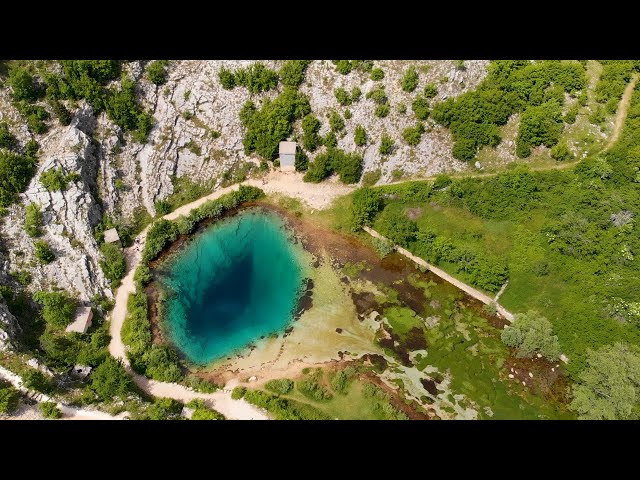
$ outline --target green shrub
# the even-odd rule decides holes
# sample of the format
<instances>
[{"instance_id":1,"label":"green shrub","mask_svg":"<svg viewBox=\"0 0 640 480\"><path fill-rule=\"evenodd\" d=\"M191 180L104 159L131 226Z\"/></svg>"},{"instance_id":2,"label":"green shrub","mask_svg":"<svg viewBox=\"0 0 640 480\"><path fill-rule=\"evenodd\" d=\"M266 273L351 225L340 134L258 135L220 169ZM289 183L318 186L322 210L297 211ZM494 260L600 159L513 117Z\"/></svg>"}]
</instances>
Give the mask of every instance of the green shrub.
<instances>
[{"instance_id":1,"label":"green shrub","mask_svg":"<svg viewBox=\"0 0 640 480\"><path fill-rule=\"evenodd\" d=\"M563 119L565 123L571 124L575 123L575 121L579 112L580 108L580 104L577 102L569 108Z\"/></svg>"},{"instance_id":2,"label":"green shrub","mask_svg":"<svg viewBox=\"0 0 640 480\"><path fill-rule=\"evenodd\" d=\"M246 387L240 386L236 386L232 391L231 398L235 400L238 400L244 397L247 391Z\"/></svg>"},{"instance_id":3,"label":"green shrub","mask_svg":"<svg viewBox=\"0 0 640 480\"><path fill-rule=\"evenodd\" d=\"M50 379L37 369L33 368L29 368L22 376L23 383L26 388L42 393L47 394L51 393L54 389Z\"/></svg>"},{"instance_id":4,"label":"green shrub","mask_svg":"<svg viewBox=\"0 0 640 480\"><path fill-rule=\"evenodd\" d=\"M210 381L202 378L195 375L189 375L184 379L183 384L186 386L193 389L195 391L203 393L212 393L220 389L221 387Z\"/></svg>"},{"instance_id":5,"label":"green shrub","mask_svg":"<svg viewBox=\"0 0 640 480\"><path fill-rule=\"evenodd\" d=\"M236 85L235 76L233 72L223 66L219 69L219 79L221 84L224 89L229 90L233 89Z\"/></svg>"},{"instance_id":6,"label":"green shrub","mask_svg":"<svg viewBox=\"0 0 640 480\"><path fill-rule=\"evenodd\" d=\"M305 171L308 169L309 161L307 154L298 146L296 149L294 165L296 171Z\"/></svg>"},{"instance_id":7,"label":"green shrub","mask_svg":"<svg viewBox=\"0 0 640 480\"><path fill-rule=\"evenodd\" d=\"M143 263L139 265L134 274L134 280L136 284L142 287L146 286L152 279L152 275L150 270L147 265Z\"/></svg>"},{"instance_id":8,"label":"green shrub","mask_svg":"<svg viewBox=\"0 0 640 480\"><path fill-rule=\"evenodd\" d=\"M334 65L336 66L336 70L343 75L347 75L348 74L352 71L353 67L352 62L348 60L340 60L336 61L333 61Z\"/></svg>"},{"instance_id":9,"label":"green shrub","mask_svg":"<svg viewBox=\"0 0 640 480\"><path fill-rule=\"evenodd\" d=\"M245 400L252 404L264 409L271 413L277 420L327 420L331 418L318 409L310 405L292 400L280 397L258 390L251 390L246 392L244 396Z\"/></svg>"},{"instance_id":10,"label":"green shrub","mask_svg":"<svg viewBox=\"0 0 640 480\"><path fill-rule=\"evenodd\" d=\"M25 223L24 227L27 234L31 237L38 237L41 233L41 228L43 225L43 216L39 205L35 203L31 203L25 207Z\"/></svg>"},{"instance_id":11,"label":"green shrub","mask_svg":"<svg viewBox=\"0 0 640 480\"><path fill-rule=\"evenodd\" d=\"M179 419L183 406L181 402L168 398L156 398L151 405L147 408L143 417L144 419L153 420L172 420Z\"/></svg>"},{"instance_id":12,"label":"green shrub","mask_svg":"<svg viewBox=\"0 0 640 480\"><path fill-rule=\"evenodd\" d=\"M362 92L360 88L356 86L354 86L351 91L350 95L351 99L351 103L355 103L359 101L362 95Z\"/></svg>"},{"instance_id":13,"label":"green shrub","mask_svg":"<svg viewBox=\"0 0 640 480\"><path fill-rule=\"evenodd\" d=\"M405 128L402 132L402 136L405 141L411 146L416 146L420 143L421 137L425 130L422 123L418 122L414 127L409 127Z\"/></svg>"},{"instance_id":14,"label":"green shrub","mask_svg":"<svg viewBox=\"0 0 640 480\"><path fill-rule=\"evenodd\" d=\"M553 335L553 328L551 323L544 317L543 317L533 310L523 314L516 314L513 323L501 331L501 339L508 346L515 348L517 357L532 358L537 352L552 361L558 360L560 353L560 348L557 335Z\"/></svg>"},{"instance_id":15,"label":"green shrub","mask_svg":"<svg viewBox=\"0 0 640 480\"><path fill-rule=\"evenodd\" d=\"M334 90L334 94L337 100L340 105L346 106L351 104L351 98L349 94L345 89L341 88L338 88Z\"/></svg>"},{"instance_id":16,"label":"green shrub","mask_svg":"<svg viewBox=\"0 0 640 480\"><path fill-rule=\"evenodd\" d=\"M438 94L438 90L437 86L433 83L430 83L425 86L424 91L424 96L428 99L434 98Z\"/></svg>"},{"instance_id":17,"label":"green shrub","mask_svg":"<svg viewBox=\"0 0 640 480\"><path fill-rule=\"evenodd\" d=\"M351 205L350 220L351 229L354 231L360 230L363 225L370 225L375 217L382 207L382 199L378 190L374 190L368 187L364 187L354 192Z\"/></svg>"},{"instance_id":18,"label":"green shrub","mask_svg":"<svg viewBox=\"0 0 640 480\"><path fill-rule=\"evenodd\" d=\"M347 120L352 118L352 114L351 110L347 109L344 113L344 118Z\"/></svg>"},{"instance_id":19,"label":"green shrub","mask_svg":"<svg viewBox=\"0 0 640 480\"><path fill-rule=\"evenodd\" d=\"M145 376L161 382L177 382L181 380L183 376L179 363L179 359L174 349L166 345L162 345L152 344L144 353L140 359L145 366Z\"/></svg>"},{"instance_id":20,"label":"green shrub","mask_svg":"<svg viewBox=\"0 0 640 480\"><path fill-rule=\"evenodd\" d=\"M11 87L12 91L12 96L14 100L19 101L34 102L39 98L40 92L32 75L24 67L14 67L9 70L9 75L7 81L7 85Z\"/></svg>"},{"instance_id":21,"label":"green shrub","mask_svg":"<svg viewBox=\"0 0 640 480\"><path fill-rule=\"evenodd\" d=\"M329 123L330 127L333 132L338 132L344 130L345 126L344 121L338 112L334 110L330 113L329 118Z\"/></svg>"},{"instance_id":22,"label":"green shrub","mask_svg":"<svg viewBox=\"0 0 640 480\"><path fill-rule=\"evenodd\" d=\"M315 381L311 380L302 380L296 382L296 386L297 390L305 396L313 400L320 401L326 400L330 400L333 396L330 391Z\"/></svg>"},{"instance_id":23,"label":"green shrub","mask_svg":"<svg viewBox=\"0 0 640 480\"><path fill-rule=\"evenodd\" d=\"M66 189L68 181L67 180L67 176L63 173L63 169L61 167L57 168L53 168L45 171L41 174L39 179L41 184L49 191L61 191Z\"/></svg>"},{"instance_id":24,"label":"green shrub","mask_svg":"<svg viewBox=\"0 0 640 480\"><path fill-rule=\"evenodd\" d=\"M148 232L142 256L143 261L147 262L156 258L161 251L169 244L176 240L178 235L178 231L175 223L164 219L159 219L152 224Z\"/></svg>"},{"instance_id":25,"label":"green shrub","mask_svg":"<svg viewBox=\"0 0 640 480\"><path fill-rule=\"evenodd\" d=\"M374 112L375 116L379 118L385 118L390 112L390 106L386 104L380 104L382 105L377 105Z\"/></svg>"},{"instance_id":26,"label":"green shrub","mask_svg":"<svg viewBox=\"0 0 640 480\"><path fill-rule=\"evenodd\" d=\"M56 327L62 328L67 326L73 319L76 308L76 301L63 292L49 291L41 291L33 294L33 299L42 306L42 318L48 323Z\"/></svg>"},{"instance_id":27,"label":"green shrub","mask_svg":"<svg viewBox=\"0 0 640 480\"><path fill-rule=\"evenodd\" d=\"M158 86L165 84L167 80L167 73L166 68L168 64L168 60L156 60L148 64L146 68L146 72L149 79L152 83Z\"/></svg>"},{"instance_id":28,"label":"green shrub","mask_svg":"<svg viewBox=\"0 0 640 480\"><path fill-rule=\"evenodd\" d=\"M435 181L434 179L433 189L441 189L445 188L450 185L453 181L451 177L449 175L443 174L438 174L440 175L437 175Z\"/></svg>"},{"instance_id":29,"label":"green shrub","mask_svg":"<svg viewBox=\"0 0 640 480\"><path fill-rule=\"evenodd\" d=\"M334 131L329 131L322 141L322 144L328 148L333 148L337 147L337 137Z\"/></svg>"},{"instance_id":30,"label":"green shrub","mask_svg":"<svg viewBox=\"0 0 640 480\"><path fill-rule=\"evenodd\" d=\"M50 248L47 242L43 240L34 241L35 255L39 262L43 264L49 264L55 260L55 255Z\"/></svg>"},{"instance_id":31,"label":"green shrub","mask_svg":"<svg viewBox=\"0 0 640 480\"><path fill-rule=\"evenodd\" d=\"M562 141L551 148L551 157L556 160L561 161L566 161L570 160L574 158L574 154L570 150L566 142L567 141Z\"/></svg>"},{"instance_id":32,"label":"green shrub","mask_svg":"<svg viewBox=\"0 0 640 480\"><path fill-rule=\"evenodd\" d=\"M10 414L18 408L19 402L19 396L18 391L9 384L4 382L0 380L0 414Z\"/></svg>"},{"instance_id":33,"label":"green shrub","mask_svg":"<svg viewBox=\"0 0 640 480\"><path fill-rule=\"evenodd\" d=\"M378 105L383 105L388 103L388 98L385 91L384 87L381 85L371 90L366 94L366 98L371 100Z\"/></svg>"},{"instance_id":34,"label":"green shrub","mask_svg":"<svg viewBox=\"0 0 640 480\"><path fill-rule=\"evenodd\" d=\"M106 243L99 248L104 259L100 261L100 265L106 278L112 282L112 285L117 284L124 276L126 269L126 261L123 253L120 247L114 244Z\"/></svg>"},{"instance_id":35,"label":"green shrub","mask_svg":"<svg viewBox=\"0 0 640 480\"><path fill-rule=\"evenodd\" d=\"M59 121L61 125L66 126L70 124L72 119L72 115L62 102L56 99L48 101L51 107L54 114Z\"/></svg>"},{"instance_id":36,"label":"green shrub","mask_svg":"<svg viewBox=\"0 0 640 480\"><path fill-rule=\"evenodd\" d=\"M237 86L244 86L252 93L256 94L276 88L278 81L278 74L274 71L267 68L262 62L256 62L245 68L240 68L232 72L222 67L219 73L219 78L224 89L231 89ZM287 76L288 81L293 80L293 76Z\"/></svg>"},{"instance_id":37,"label":"green shrub","mask_svg":"<svg viewBox=\"0 0 640 480\"><path fill-rule=\"evenodd\" d=\"M172 208L171 203L165 200L159 200L155 202L154 207L156 211L156 215L159 216L163 216L171 212Z\"/></svg>"},{"instance_id":38,"label":"green shrub","mask_svg":"<svg viewBox=\"0 0 640 480\"><path fill-rule=\"evenodd\" d=\"M418 74L414 66L409 66L402 77L401 82L402 90L406 92L413 92L416 88L418 84L419 79Z\"/></svg>"},{"instance_id":39,"label":"green shrub","mask_svg":"<svg viewBox=\"0 0 640 480\"><path fill-rule=\"evenodd\" d=\"M355 373L355 369L348 367L343 370L334 373L331 379L331 387L334 392L344 395L348 393L348 388Z\"/></svg>"},{"instance_id":40,"label":"green shrub","mask_svg":"<svg viewBox=\"0 0 640 480\"><path fill-rule=\"evenodd\" d=\"M56 402L41 402L38 406L40 411L45 418L54 419L58 419L62 417L62 412L58 408Z\"/></svg>"},{"instance_id":41,"label":"green shrub","mask_svg":"<svg viewBox=\"0 0 640 480\"><path fill-rule=\"evenodd\" d=\"M429 116L430 113L428 100L425 97L419 96L412 102L412 109L415 115L418 120L426 120Z\"/></svg>"},{"instance_id":42,"label":"green shrub","mask_svg":"<svg viewBox=\"0 0 640 480\"><path fill-rule=\"evenodd\" d=\"M293 380L287 379L274 379L267 382L266 381L265 388L277 394L283 395L287 394L292 391L294 384Z\"/></svg>"},{"instance_id":43,"label":"green shrub","mask_svg":"<svg viewBox=\"0 0 640 480\"><path fill-rule=\"evenodd\" d=\"M380 68L373 68L371 72L370 78L375 81L379 81L383 79L384 77L384 71Z\"/></svg>"},{"instance_id":44,"label":"green shrub","mask_svg":"<svg viewBox=\"0 0 640 480\"><path fill-rule=\"evenodd\" d=\"M17 138L10 131L6 122L0 122L0 149L14 150L17 148L18 144Z\"/></svg>"},{"instance_id":45,"label":"green shrub","mask_svg":"<svg viewBox=\"0 0 640 480\"><path fill-rule=\"evenodd\" d=\"M388 134L384 133L385 134L382 134L381 140L379 148L379 153L382 155L386 155L390 154L393 150L394 146L395 145L393 140Z\"/></svg>"},{"instance_id":46,"label":"green shrub","mask_svg":"<svg viewBox=\"0 0 640 480\"><path fill-rule=\"evenodd\" d=\"M128 77L124 77L121 82L120 89L112 91L107 98L105 106L108 115L111 120L125 131L132 131L132 138L139 143L145 143L153 124L153 117L148 113L143 111L136 97L134 81Z\"/></svg>"},{"instance_id":47,"label":"green shrub","mask_svg":"<svg viewBox=\"0 0 640 480\"><path fill-rule=\"evenodd\" d=\"M362 171L362 157L355 153L346 153L342 150L331 147L324 153L317 155L313 162L309 165L309 169L303 178L305 182L319 183L333 173L338 173L341 181L346 184L357 183L361 177Z\"/></svg>"},{"instance_id":48,"label":"green shrub","mask_svg":"<svg viewBox=\"0 0 640 480\"><path fill-rule=\"evenodd\" d=\"M558 142L563 129L563 124L560 107L556 102L551 102L536 106L529 107L523 114L521 119L520 126L516 140L516 152L518 156L522 158L530 155L532 146L544 145L548 147L553 147Z\"/></svg>"},{"instance_id":49,"label":"green shrub","mask_svg":"<svg viewBox=\"0 0 640 480\"><path fill-rule=\"evenodd\" d=\"M376 184L379 180L381 177L381 172L380 168L375 170L371 171L365 173L362 178L362 185L366 187L372 186Z\"/></svg>"},{"instance_id":50,"label":"green shrub","mask_svg":"<svg viewBox=\"0 0 640 480\"><path fill-rule=\"evenodd\" d=\"M303 136L302 140L304 148L312 153L316 149L321 142L318 133L321 127L320 121L313 115L309 114L310 115L305 116L302 122Z\"/></svg>"},{"instance_id":51,"label":"green shrub","mask_svg":"<svg viewBox=\"0 0 640 480\"><path fill-rule=\"evenodd\" d=\"M361 146L359 147L366 145L367 141L367 135L366 131L362 125L358 125L355 127L354 136L354 142L356 146Z\"/></svg>"},{"instance_id":52,"label":"green shrub","mask_svg":"<svg viewBox=\"0 0 640 480\"><path fill-rule=\"evenodd\" d=\"M225 420L226 418L219 412L213 409L204 406L204 402L202 402L202 406L197 407L192 415L191 420ZM190 405L194 405L194 404L190 402ZM191 402L198 402L195 400Z\"/></svg>"},{"instance_id":53,"label":"green shrub","mask_svg":"<svg viewBox=\"0 0 640 480\"><path fill-rule=\"evenodd\" d=\"M272 101L265 99L259 111L250 105L246 105L241 112L240 118L246 130L243 142L245 153L248 154L254 151L266 159L274 159L278 153L279 142L285 140L292 133L292 125L294 121L301 118L310 113L310 107L308 98L291 87L285 87L284 91ZM305 148L312 151L305 142Z\"/></svg>"},{"instance_id":54,"label":"green shrub","mask_svg":"<svg viewBox=\"0 0 640 480\"><path fill-rule=\"evenodd\" d=\"M311 62L307 60L290 60L283 63L279 71L279 76L280 80L283 84L288 86L297 87L304 81L306 70Z\"/></svg>"},{"instance_id":55,"label":"green shrub","mask_svg":"<svg viewBox=\"0 0 640 480\"><path fill-rule=\"evenodd\" d=\"M4 150L0 150L0 207L7 207L16 201L18 197L17 194L24 192L35 172L35 167L36 163L33 158L26 157L10 152Z\"/></svg>"},{"instance_id":56,"label":"green shrub","mask_svg":"<svg viewBox=\"0 0 640 480\"><path fill-rule=\"evenodd\" d=\"M383 232L384 235L395 244L406 246L416 238L417 230L416 222L411 220L404 215L398 215L390 209L385 208L376 220L375 224L376 230Z\"/></svg>"}]
</instances>

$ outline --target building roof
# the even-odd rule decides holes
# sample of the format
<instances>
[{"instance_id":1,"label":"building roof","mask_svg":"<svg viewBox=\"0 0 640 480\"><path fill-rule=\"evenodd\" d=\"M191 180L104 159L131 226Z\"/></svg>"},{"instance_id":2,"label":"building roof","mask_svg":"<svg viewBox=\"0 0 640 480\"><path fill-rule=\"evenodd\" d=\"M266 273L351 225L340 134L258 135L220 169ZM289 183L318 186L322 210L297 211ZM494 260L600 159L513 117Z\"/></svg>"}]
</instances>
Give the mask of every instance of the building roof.
<instances>
[{"instance_id":1,"label":"building roof","mask_svg":"<svg viewBox=\"0 0 640 480\"><path fill-rule=\"evenodd\" d=\"M80 307L77 312L75 320L70 324L66 327L65 332L72 332L85 333L91 324L91 322L93 315L92 311L90 307Z\"/></svg>"},{"instance_id":2,"label":"building roof","mask_svg":"<svg viewBox=\"0 0 640 480\"><path fill-rule=\"evenodd\" d=\"M104 239L105 243L115 243L120 241L120 239L116 229L115 228L111 228L111 229L105 231L104 234Z\"/></svg>"},{"instance_id":3,"label":"building roof","mask_svg":"<svg viewBox=\"0 0 640 480\"><path fill-rule=\"evenodd\" d=\"M284 142L284 141L279 143L279 153L280 155L287 154L295 154L296 152L296 142Z\"/></svg>"}]
</instances>

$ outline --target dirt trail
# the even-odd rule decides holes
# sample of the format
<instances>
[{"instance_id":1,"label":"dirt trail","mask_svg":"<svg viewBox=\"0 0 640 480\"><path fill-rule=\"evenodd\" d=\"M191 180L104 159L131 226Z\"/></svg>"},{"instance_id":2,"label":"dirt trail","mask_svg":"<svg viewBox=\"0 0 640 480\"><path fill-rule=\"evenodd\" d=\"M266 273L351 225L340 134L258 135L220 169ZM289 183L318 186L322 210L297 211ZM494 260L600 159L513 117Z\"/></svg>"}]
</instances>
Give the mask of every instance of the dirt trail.
<instances>
[{"instance_id":1,"label":"dirt trail","mask_svg":"<svg viewBox=\"0 0 640 480\"><path fill-rule=\"evenodd\" d=\"M604 150L605 151L611 148L617 141L624 125L627 115L632 95L640 75L636 72L632 77L627 86L619 103L613 129L609 141Z\"/></svg>"}]
</instances>

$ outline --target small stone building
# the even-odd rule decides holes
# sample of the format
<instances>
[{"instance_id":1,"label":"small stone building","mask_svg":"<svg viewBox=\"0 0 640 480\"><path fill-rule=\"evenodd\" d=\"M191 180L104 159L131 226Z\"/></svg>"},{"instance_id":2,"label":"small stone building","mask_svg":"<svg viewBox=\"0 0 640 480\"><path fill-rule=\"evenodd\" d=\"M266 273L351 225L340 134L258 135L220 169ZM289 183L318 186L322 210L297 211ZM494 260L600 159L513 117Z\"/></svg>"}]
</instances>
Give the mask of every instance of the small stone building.
<instances>
[{"instance_id":1,"label":"small stone building","mask_svg":"<svg viewBox=\"0 0 640 480\"><path fill-rule=\"evenodd\" d=\"M93 313L90 307L79 307L75 320L70 324L66 327L65 331L68 332L86 333L88 329L92 324Z\"/></svg>"},{"instance_id":2,"label":"small stone building","mask_svg":"<svg viewBox=\"0 0 640 480\"><path fill-rule=\"evenodd\" d=\"M296 142L280 142L279 147L279 153L280 169L283 171L295 171L295 164Z\"/></svg>"},{"instance_id":3,"label":"small stone building","mask_svg":"<svg viewBox=\"0 0 640 480\"><path fill-rule=\"evenodd\" d=\"M111 229L105 231L104 234L104 242L119 245L117 246L122 247L121 241L118 234L117 230L115 228L111 228Z\"/></svg>"}]
</instances>

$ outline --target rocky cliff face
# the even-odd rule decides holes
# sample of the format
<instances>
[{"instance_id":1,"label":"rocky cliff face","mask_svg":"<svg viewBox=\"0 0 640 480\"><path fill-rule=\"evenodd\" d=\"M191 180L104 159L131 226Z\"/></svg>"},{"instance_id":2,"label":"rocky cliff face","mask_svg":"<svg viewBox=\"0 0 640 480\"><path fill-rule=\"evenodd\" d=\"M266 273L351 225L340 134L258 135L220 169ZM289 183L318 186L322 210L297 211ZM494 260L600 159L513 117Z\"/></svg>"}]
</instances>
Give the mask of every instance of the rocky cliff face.
<instances>
[{"instance_id":1,"label":"rocky cliff face","mask_svg":"<svg viewBox=\"0 0 640 480\"><path fill-rule=\"evenodd\" d=\"M92 233L104 211L116 218L130 218L141 206L154 215L154 203L174 192L174 179L185 176L198 183L219 184L224 173L243 162L260 163L257 155L246 156L242 147L243 129L238 114L245 101L277 96L277 90L253 96L243 87L224 91L217 77L221 66L233 69L254 63L250 61L175 61L170 64L167 84L157 87L144 76L144 62L134 61L125 64L124 69L137 81L141 100L154 117L155 125L145 146L135 143L102 113L97 116L81 101L75 110L73 123L65 128L52 119L48 133L36 137L41 146L38 171L18 205L13 205L2 222L1 233L10 252L4 270L28 270L33 278L30 289L34 291L55 286L76 293L82 301L100 293L110 298L113 294L99 266L100 254ZM348 151L354 150L353 135L356 124L364 125L371 142L364 152L365 172L381 169L380 184L392 181L392 171L428 175L465 168L464 164L452 158L450 132L426 120L427 130L417 147L410 147L401 140L402 129L416 124L410 103L428 82L438 85L438 95L432 103L475 87L486 74L487 61L465 61L466 71L457 70L452 61L377 61L376 66L384 69L385 77L381 82L373 82L367 73L355 72L341 76L330 61L314 61L308 68L306 78L300 90L309 95L312 111L323 123L321 136L329 130L326 114L334 108L344 115L345 107L339 107L333 92L339 86L349 91L357 85L362 91L362 99L348 107L353 116L345 121L345 134L338 141L338 146ZM39 202L44 213L43 237L51 246L57 257L53 263L42 267L34 261L33 241L24 232L24 207L31 202ZM49 192L38 182L40 173L52 167L62 167L66 173L77 172L81 177L62 192ZM30 138L24 121L10 104L8 91L0 89L0 119L9 121L12 130L23 144ZM374 116L375 103L365 98L367 91L384 84L392 112L383 120ZM399 82L408 64L415 64L421 78L414 93L403 92ZM397 148L388 158L381 158L378 148L383 131L395 139ZM282 62L268 61L265 65L276 70Z\"/></svg>"}]
</instances>

